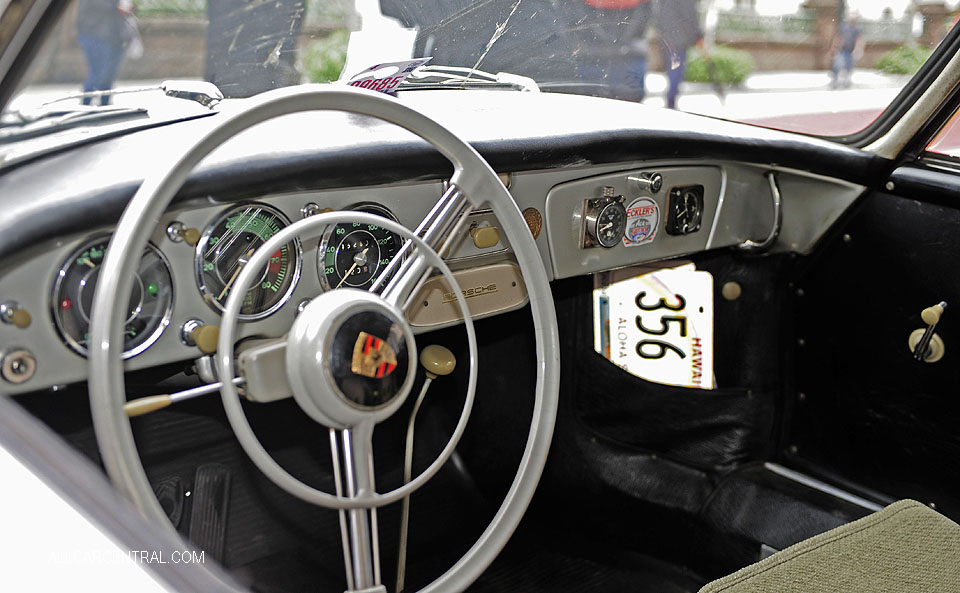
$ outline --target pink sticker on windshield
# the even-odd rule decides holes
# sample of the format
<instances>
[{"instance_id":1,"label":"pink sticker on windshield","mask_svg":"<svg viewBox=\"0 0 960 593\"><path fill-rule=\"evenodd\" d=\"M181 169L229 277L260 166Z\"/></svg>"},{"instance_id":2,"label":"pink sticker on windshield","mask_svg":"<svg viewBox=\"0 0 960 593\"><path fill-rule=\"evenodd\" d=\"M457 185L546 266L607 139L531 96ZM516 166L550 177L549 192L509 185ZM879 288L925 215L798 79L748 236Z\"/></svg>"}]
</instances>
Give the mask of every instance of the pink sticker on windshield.
<instances>
[{"instance_id":1,"label":"pink sticker on windshield","mask_svg":"<svg viewBox=\"0 0 960 593\"><path fill-rule=\"evenodd\" d=\"M353 76L347 85L387 93L394 91L415 69L429 62L432 58L428 57L395 62L377 64L366 69Z\"/></svg>"}]
</instances>

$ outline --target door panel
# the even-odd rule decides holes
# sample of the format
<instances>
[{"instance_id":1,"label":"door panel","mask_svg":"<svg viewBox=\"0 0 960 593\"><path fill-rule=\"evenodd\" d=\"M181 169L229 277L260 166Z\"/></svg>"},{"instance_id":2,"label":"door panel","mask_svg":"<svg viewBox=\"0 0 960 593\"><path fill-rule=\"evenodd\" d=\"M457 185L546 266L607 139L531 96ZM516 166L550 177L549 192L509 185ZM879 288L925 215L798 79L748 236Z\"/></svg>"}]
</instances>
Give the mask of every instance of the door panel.
<instances>
[{"instance_id":1,"label":"door panel","mask_svg":"<svg viewBox=\"0 0 960 593\"><path fill-rule=\"evenodd\" d=\"M908 497L935 504L938 510L957 520L960 509L960 358L960 311L948 309L935 331L946 343L946 356L937 363L916 362L907 346L910 333L925 326L919 316L922 310L942 300L960 307L960 279L955 272L960 262L960 210L944 204L944 184L957 177L939 175L938 203L926 202L922 185L894 184L904 194L873 193L866 196L840 229L804 265L795 282L794 300L797 334L792 350L795 354L795 396L786 448L787 463L842 480L849 480L898 498ZM908 172L900 171L902 177L918 178Z\"/></svg>"}]
</instances>

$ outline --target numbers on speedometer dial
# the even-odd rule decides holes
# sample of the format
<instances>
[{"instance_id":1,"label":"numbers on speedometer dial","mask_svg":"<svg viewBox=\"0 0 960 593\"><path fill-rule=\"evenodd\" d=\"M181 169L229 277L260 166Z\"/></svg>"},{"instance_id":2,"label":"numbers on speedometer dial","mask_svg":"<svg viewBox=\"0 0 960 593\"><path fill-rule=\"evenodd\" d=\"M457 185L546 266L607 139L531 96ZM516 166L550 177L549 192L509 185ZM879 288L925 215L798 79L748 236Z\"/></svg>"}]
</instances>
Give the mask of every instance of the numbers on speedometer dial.
<instances>
[{"instance_id":1,"label":"numbers on speedometer dial","mask_svg":"<svg viewBox=\"0 0 960 593\"><path fill-rule=\"evenodd\" d=\"M345 287L368 289L372 286L375 280L381 282L387 279L379 277L400 249L403 240L392 232L377 225L370 225L353 222L335 225L327 230L321 243L318 255L318 273L322 284L327 290ZM365 204L354 207L355 210L376 214L395 220L388 210L372 204Z\"/></svg>"},{"instance_id":2,"label":"numbers on speedometer dial","mask_svg":"<svg viewBox=\"0 0 960 593\"><path fill-rule=\"evenodd\" d=\"M243 268L257 249L289 223L288 219L277 210L265 205L252 203L229 209L208 226L196 248L196 261L198 286L208 304L222 312L233 285ZM280 247L256 277L256 281L245 294L239 317L243 320L260 319L273 313L289 299L299 277L301 261L301 250L299 242L295 240Z\"/></svg>"}]
</instances>

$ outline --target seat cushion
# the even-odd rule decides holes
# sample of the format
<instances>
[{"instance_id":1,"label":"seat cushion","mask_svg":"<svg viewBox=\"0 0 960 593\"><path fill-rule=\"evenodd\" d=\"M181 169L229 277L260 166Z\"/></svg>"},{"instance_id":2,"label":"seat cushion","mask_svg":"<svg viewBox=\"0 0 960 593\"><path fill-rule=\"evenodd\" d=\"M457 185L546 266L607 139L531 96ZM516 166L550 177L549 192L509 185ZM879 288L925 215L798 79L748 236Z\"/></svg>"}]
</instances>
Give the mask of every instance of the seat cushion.
<instances>
[{"instance_id":1,"label":"seat cushion","mask_svg":"<svg viewBox=\"0 0 960 593\"><path fill-rule=\"evenodd\" d=\"M921 503L910 500L902 500L859 520L836 528L801 542L728 576L712 582L702 588L699 593L749 593L753 592L802 593L834 592L851 593L911 593L960 591L960 526Z\"/></svg>"}]
</instances>

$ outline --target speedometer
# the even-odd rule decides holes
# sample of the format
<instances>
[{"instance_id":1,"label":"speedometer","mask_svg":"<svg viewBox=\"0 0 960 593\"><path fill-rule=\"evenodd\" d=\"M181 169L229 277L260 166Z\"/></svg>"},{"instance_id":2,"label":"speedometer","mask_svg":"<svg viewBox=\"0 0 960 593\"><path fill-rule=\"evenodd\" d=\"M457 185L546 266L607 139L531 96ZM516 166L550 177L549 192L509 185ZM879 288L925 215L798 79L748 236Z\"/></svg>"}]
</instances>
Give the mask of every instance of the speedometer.
<instances>
[{"instance_id":1,"label":"speedometer","mask_svg":"<svg viewBox=\"0 0 960 593\"><path fill-rule=\"evenodd\" d=\"M198 286L205 300L216 310L221 311L240 272L258 248L274 235L289 224L289 220L279 211L263 204L250 203L229 209L208 226L197 245L196 260ZM256 281L245 294L239 317L243 320L261 319L276 311L290 298L299 277L301 261L301 250L299 241L295 240L282 246L272 254L267 264L256 277Z\"/></svg>"},{"instance_id":2,"label":"speedometer","mask_svg":"<svg viewBox=\"0 0 960 593\"><path fill-rule=\"evenodd\" d=\"M402 244L402 239L394 233L378 225L363 224L355 222L337 224L328 229L324 235L318 254L318 273L322 284L327 290L345 287L369 289L375 281L386 281L379 276L396 255ZM395 217L386 209L374 204L360 204L351 209L376 214L396 221Z\"/></svg>"}]
</instances>

